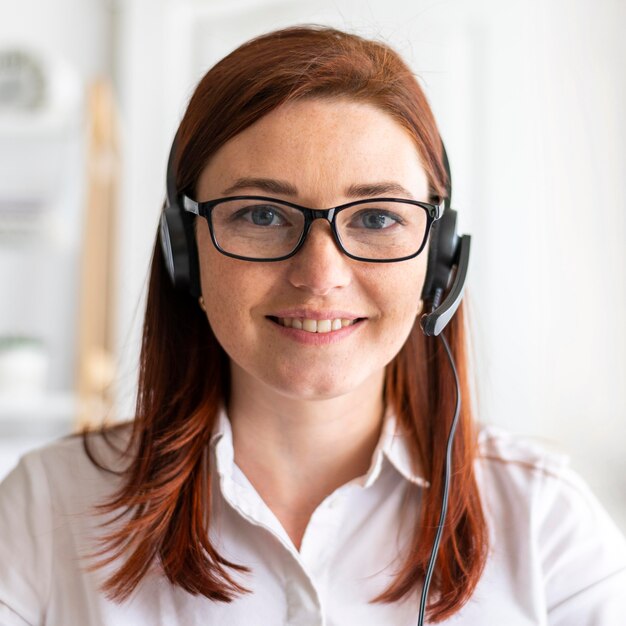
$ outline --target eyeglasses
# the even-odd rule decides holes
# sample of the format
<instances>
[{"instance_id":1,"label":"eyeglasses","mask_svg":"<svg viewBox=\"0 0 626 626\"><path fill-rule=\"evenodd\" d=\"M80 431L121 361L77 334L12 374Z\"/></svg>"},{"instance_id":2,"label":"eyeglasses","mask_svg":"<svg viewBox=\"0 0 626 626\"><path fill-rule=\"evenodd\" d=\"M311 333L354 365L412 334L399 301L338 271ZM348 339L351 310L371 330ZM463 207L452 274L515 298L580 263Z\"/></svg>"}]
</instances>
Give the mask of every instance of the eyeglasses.
<instances>
[{"instance_id":1,"label":"eyeglasses","mask_svg":"<svg viewBox=\"0 0 626 626\"><path fill-rule=\"evenodd\" d=\"M392 198L379 198L360 200L322 210L306 208L290 202L261 196L233 196L202 202L197 202L183 195L183 210L203 217L207 220L212 240L218 251L230 257L250 261L280 261L295 255L302 246L314 220L323 219L328 221L338 246L349 258L371 262L390 262L407 260L416 256L423 250L433 222L441 217L441 206L412 200Z\"/></svg>"}]
</instances>

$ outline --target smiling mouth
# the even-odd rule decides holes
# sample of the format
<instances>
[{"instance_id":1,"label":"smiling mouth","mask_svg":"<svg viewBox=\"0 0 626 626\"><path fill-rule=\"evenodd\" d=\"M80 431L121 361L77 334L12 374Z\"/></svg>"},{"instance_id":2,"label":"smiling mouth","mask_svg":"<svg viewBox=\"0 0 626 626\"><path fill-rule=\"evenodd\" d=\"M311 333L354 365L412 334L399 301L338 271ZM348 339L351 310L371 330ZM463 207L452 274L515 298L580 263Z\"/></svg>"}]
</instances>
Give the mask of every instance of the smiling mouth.
<instances>
[{"instance_id":1,"label":"smiling mouth","mask_svg":"<svg viewBox=\"0 0 626 626\"><path fill-rule=\"evenodd\" d=\"M345 319L341 318L321 320L316 320L305 318L280 318L268 315L268 319L284 327L297 329L312 333L327 333L338 330L355 324L367 318Z\"/></svg>"}]
</instances>

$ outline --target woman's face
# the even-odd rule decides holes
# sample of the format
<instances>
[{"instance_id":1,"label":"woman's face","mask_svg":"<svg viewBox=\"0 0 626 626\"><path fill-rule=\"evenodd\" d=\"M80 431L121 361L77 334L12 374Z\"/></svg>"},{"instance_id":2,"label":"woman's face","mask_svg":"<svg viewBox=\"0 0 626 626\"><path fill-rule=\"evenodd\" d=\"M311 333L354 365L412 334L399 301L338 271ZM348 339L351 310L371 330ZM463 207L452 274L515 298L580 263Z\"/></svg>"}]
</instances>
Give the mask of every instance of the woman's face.
<instances>
[{"instance_id":1,"label":"woman's face","mask_svg":"<svg viewBox=\"0 0 626 626\"><path fill-rule=\"evenodd\" d=\"M426 270L426 250L412 260L392 263L369 263L350 259L338 249L327 221L314 220L304 245L295 256L279 262L250 262L226 257L213 247L206 219L198 218L196 227L201 271L201 283L208 319L217 338L230 358L234 387L243 380L259 382L288 398L326 399L382 384L385 367L400 350L421 307L420 296ZM411 137L390 115L371 105L346 99L309 99L286 104L270 113L220 147L201 174L196 192L198 202L230 195L262 195L287 200L312 208L329 208L355 199L388 196L428 201L428 181ZM361 319L345 328L325 333L283 327L275 318L304 318L304 328L312 328L311 320ZM327 328L328 322L321 322L317 331Z\"/></svg>"}]
</instances>

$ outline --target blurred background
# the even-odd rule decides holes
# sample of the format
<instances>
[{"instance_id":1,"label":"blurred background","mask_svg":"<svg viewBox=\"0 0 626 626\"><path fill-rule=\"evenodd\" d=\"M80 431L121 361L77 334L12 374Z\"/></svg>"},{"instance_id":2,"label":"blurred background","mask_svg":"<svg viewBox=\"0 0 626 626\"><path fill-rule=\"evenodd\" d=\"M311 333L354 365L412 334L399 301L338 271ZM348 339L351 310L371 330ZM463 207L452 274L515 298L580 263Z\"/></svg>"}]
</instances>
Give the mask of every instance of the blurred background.
<instances>
[{"instance_id":1,"label":"blurred background","mask_svg":"<svg viewBox=\"0 0 626 626\"><path fill-rule=\"evenodd\" d=\"M242 42L265 31L297 23L325 23L388 42L409 61L431 103L450 157L454 183L453 207L460 211L460 230L474 235L468 293L472 317L479 419L540 440L544 445L567 453L622 529L626 531L626 257L626 72L626 4L620 0L25 0L0 5L0 478L24 451L89 423L132 417L148 264L164 194L166 162L171 141L195 84L210 66Z\"/></svg>"}]
</instances>

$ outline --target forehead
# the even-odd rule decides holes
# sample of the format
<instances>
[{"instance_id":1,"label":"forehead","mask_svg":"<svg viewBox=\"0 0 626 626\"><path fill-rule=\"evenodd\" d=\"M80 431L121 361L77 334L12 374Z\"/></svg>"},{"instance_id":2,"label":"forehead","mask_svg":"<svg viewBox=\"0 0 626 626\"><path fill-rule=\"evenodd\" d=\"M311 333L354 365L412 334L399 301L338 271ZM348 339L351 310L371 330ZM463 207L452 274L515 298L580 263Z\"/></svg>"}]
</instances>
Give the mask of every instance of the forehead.
<instances>
[{"instance_id":1,"label":"forehead","mask_svg":"<svg viewBox=\"0 0 626 626\"><path fill-rule=\"evenodd\" d=\"M298 187L300 197L319 195L341 195L341 190L351 185L390 181L397 182L410 189L415 198L427 199L428 183L415 142L407 130L390 115L374 105L343 98L317 98L289 102L271 112L224 144L213 156L198 180L198 195L219 194L235 180L244 177L274 178L287 181Z\"/></svg>"}]
</instances>

